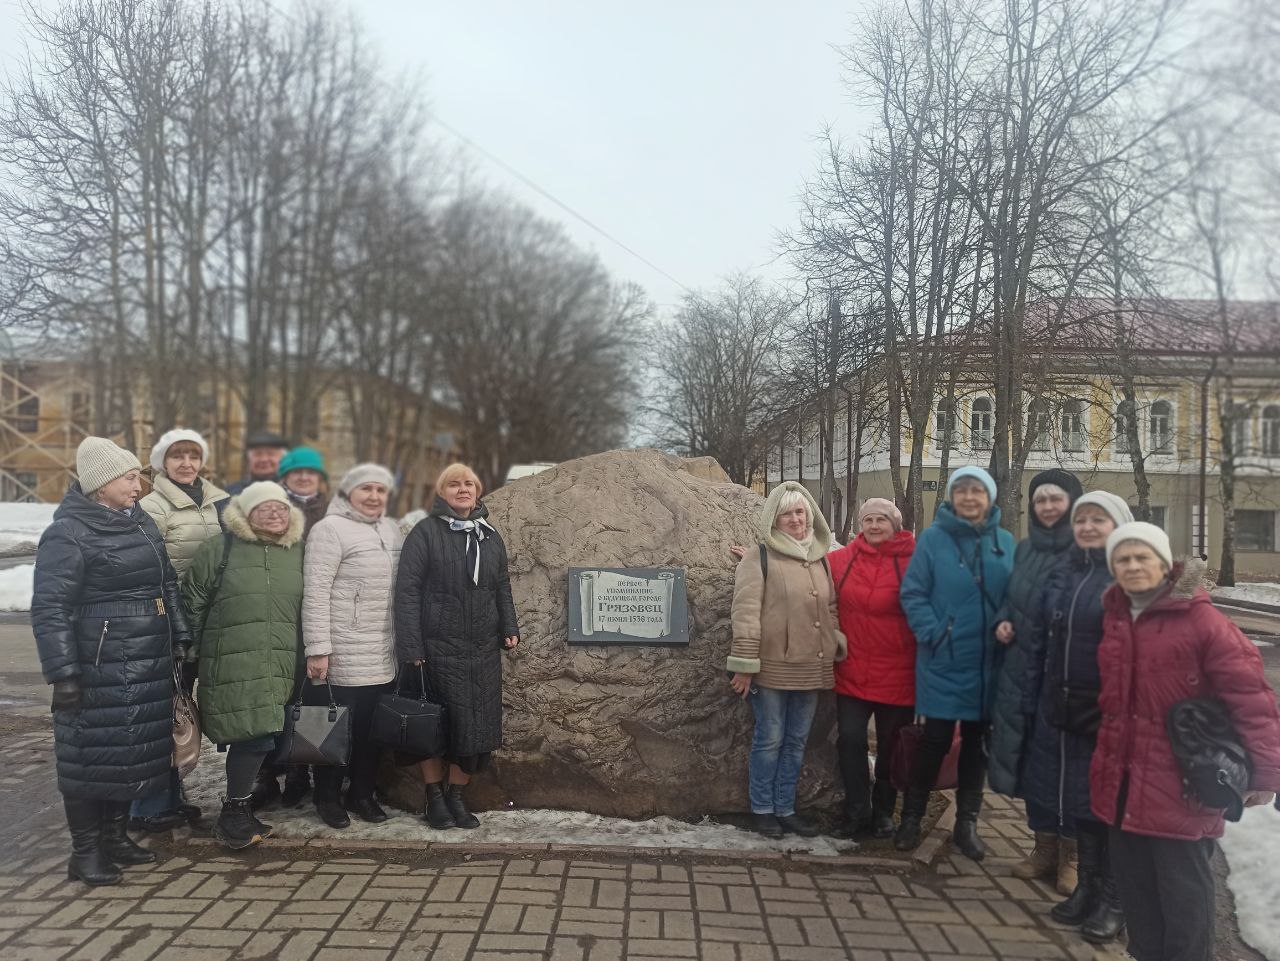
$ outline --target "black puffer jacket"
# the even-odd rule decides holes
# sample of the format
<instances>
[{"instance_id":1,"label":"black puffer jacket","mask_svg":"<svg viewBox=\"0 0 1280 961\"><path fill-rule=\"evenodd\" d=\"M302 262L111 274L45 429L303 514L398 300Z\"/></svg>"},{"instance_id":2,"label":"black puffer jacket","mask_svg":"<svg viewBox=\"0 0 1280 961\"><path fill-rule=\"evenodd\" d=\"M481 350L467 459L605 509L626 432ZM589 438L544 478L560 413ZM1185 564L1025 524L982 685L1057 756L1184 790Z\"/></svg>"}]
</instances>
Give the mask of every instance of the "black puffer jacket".
<instances>
[{"instance_id":1,"label":"black puffer jacket","mask_svg":"<svg viewBox=\"0 0 1280 961\"><path fill-rule=\"evenodd\" d=\"M428 694L447 707L451 756L460 757L491 752L501 745L501 657L504 637L519 635L508 573L507 552L501 537L489 529L480 545L480 583L474 584L466 562L467 535L449 528L457 515L437 496L429 516L414 527L403 544L396 584L395 623L397 658L402 664L425 658ZM487 517L487 509L479 503L467 519L475 521Z\"/></svg>"},{"instance_id":2,"label":"black puffer jacket","mask_svg":"<svg viewBox=\"0 0 1280 961\"><path fill-rule=\"evenodd\" d=\"M32 625L46 682L77 678L83 694L79 709L54 712L54 731L59 789L67 796L123 801L157 793L168 788L172 745L172 648L191 644L175 577L155 522L139 507L126 514L88 500L76 484L69 490L38 546L31 611Z\"/></svg>"},{"instance_id":3,"label":"black puffer jacket","mask_svg":"<svg viewBox=\"0 0 1280 961\"><path fill-rule=\"evenodd\" d=\"M1044 620L1028 655L1027 671L1023 685L1023 711L1035 717L1023 782L1024 795L1027 801L1059 814L1061 826L1069 831L1074 821L1093 818L1090 807L1089 770L1101 716L1097 704L1101 681L1097 654L1103 631L1103 595L1112 582L1103 549L1084 549L1073 545L1064 561L1055 572L1044 592Z\"/></svg>"},{"instance_id":4,"label":"black puffer jacket","mask_svg":"<svg viewBox=\"0 0 1280 961\"><path fill-rule=\"evenodd\" d=\"M1042 483L1054 483L1067 490L1072 502L1080 495L1080 482L1066 471L1052 470L1036 475L1029 488L1029 535L1018 544L1008 585L1004 610L996 618L997 622L1007 619L1013 623L1015 634L1013 643L999 646L1001 661L997 676L989 751L988 776L992 790L1008 796L1022 797L1024 793L1021 783L1033 717L1024 713L1022 707L1022 682L1028 670L1028 650L1033 647L1042 614L1041 601L1050 577L1073 542L1069 508L1050 529L1043 526L1034 514L1034 493Z\"/></svg>"}]
</instances>

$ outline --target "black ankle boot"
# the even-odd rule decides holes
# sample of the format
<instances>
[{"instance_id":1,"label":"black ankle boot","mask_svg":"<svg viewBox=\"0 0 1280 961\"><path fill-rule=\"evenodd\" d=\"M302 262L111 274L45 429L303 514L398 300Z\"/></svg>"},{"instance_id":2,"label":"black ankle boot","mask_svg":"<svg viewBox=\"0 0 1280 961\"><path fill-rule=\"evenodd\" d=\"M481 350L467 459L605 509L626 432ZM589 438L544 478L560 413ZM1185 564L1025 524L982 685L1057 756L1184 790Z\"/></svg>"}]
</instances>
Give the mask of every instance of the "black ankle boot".
<instances>
[{"instance_id":1,"label":"black ankle boot","mask_svg":"<svg viewBox=\"0 0 1280 961\"><path fill-rule=\"evenodd\" d=\"M314 806L317 814L326 825L336 829L345 829L350 826L350 818L340 800L337 787L323 786L317 785L314 791Z\"/></svg>"},{"instance_id":2,"label":"black ankle boot","mask_svg":"<svg viewBox=\"0 0 1280 961\"><path fill-rule=\"evenodd\" d=\"M920 844L922 823L928 805L929 791L910 787L904 794L900 824L894 837L894 845L897 850L904 851L913 850Z\"/></svg>"},{"instance_id":3,"label":"black ankle boot","mask_svg":"<svg viewBox=\"0 0 1280 961\"><path fill-rule=\"evenodd\" d=\"M457 825L445 798L441 783L427 783L426 788L424 818L433 829L442 830L453 828Z\"/></svg>"},{"instance_id":4,"label":"black ankle boot","mask_svg":"<svg viewBox=\"0 0 1280 961\"><path fill-rule=\"evenodd\" d=\"M106 856L117 865L126 866L153 863L157 860L155 853L137 845L128 835L127 830L129 816L130 802L102 801L102 836L101 847Z\"/></svg>"},{"instance_id":5,"label":"black ankle boot","mask_svg":"<svg viewBox=\"0 0 1280 961\"><path fill-rule=\"evenodd\" d=\"M281 805L286 808L294 808L299 806L311 789L311 780L308 767L304 765L288 766L285 776L284 788L281 797Z\"/></svg>"},{"instance_id":6,"label":"black ankle boot","mask_svg":"<svg viewBox=\"0 0 1280 961\"><path fill-rule=\"evenodd\" d=\"M1080 927L1082 936L1089 943L1097 945L1105 944L1115 940L1125 928L1125 919L1115 880L1105 863L1102 867L1097 899L1093 909Z\"/></svg>"},{"instance_id":7,"label":"black ankle boot","mask_svg":"<svg viewBox=\"0 0 1280 961\"><path fill-rule=\"evenodd\" d=\"M872 798L873 804L871 834L877 838L887 838L892 836L895 830L893 817L897 798L897 793L890 784L877 781L873 787Z\"/></svg>"},{"instance_id":8,"label":"black ankle boot","mask_svg":"<svg viewBox=\"0 0 1280 961\"><path fill-rule=\"evenodd\" d=\"M957 790L956 795L957 812L952 841L953 847L965 856L975 861L984 860L986 848L978 833L977 826L982 800L982 790Z\"/></svg>"},{"instance_id":9,"label":"black ankle boot","mask_svg":"<svg viewBox=\"0 0 1280 961\"><path fill-rule=\"evenodd\" d=\"M445 801L456 827L464 829L473 829L478 827L480 823L477 817L471 814L465 805L462 795L463 785L450 784L444 793Z\"/></svg>"},{"instance_id":10,"label":"black ankle boot","mask_svg":"<svg viewBox=\"0 0 1280 961\"><path fill-rule=\"evenodd\" d=\"M102 824L101 802L89 799L64 797L64 807L72 843L72 854L68 864L67 875L69 880L78 879L90 886L114 885L120 883L121 874L118 868L104 853L100 843Z\"/></svg>"},{"instance_id":11,"label":"black ankle boot","mask_svg":"<svg viewBox=\"0 0 1280 961\"><path fill-rule=\"evenodd\" d=\"M229 798L224 800L220 814L212 829L213 836L230 850L241 850L261 842L266 834L259 828L264 826L253 815L251 796L237 799Z\"/></svg>"},{"instance_id":12,"label":"black ankle boot","mask_svg":"<svg viewBox=\"0 0 1280 961\"><path fill-rule=\"evenodd\" d=\"M1079 830L1077 844L1077 884L1069 897L1056 905L1050 910L1050 918L1062 924L1076 926L1081 925L1094 911L1098 899L1099 877L1099 836L1093 831Z\"/></svg>"}]
</instances>

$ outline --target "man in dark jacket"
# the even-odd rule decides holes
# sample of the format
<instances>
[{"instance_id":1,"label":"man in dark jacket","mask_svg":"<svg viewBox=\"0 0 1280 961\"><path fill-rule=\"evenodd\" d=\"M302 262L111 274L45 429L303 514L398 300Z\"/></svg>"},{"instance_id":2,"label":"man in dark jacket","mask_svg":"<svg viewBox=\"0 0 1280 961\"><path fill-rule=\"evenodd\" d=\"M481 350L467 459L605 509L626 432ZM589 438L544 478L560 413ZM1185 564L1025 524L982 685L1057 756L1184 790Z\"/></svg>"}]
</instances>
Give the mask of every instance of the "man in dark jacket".
<instances>
[{"instance_id":1,"label":"man in dark jacket","mask_svg":"<svg viewBox=\"0 0 1280 961\"><path fill-rule=\"evenodd\" d=\"M119 866L155 861L154 854L132 843L126 832L131 800L168 789L171 777L174 657L181 659L191 642L175 577L155 522L135 505L141 491L139 459L104 438L88 437L77 450L78 481L70 488L38 546L31 611L32 625L46 682L51 683L58 785L63 796L73 849L67 875L93 885L120 883Z\"/></svg>"},{"instance_id":2,"label":"man in dark jacket","mask_svg":"<svg viewBox=\"0 0 1280 961\"><path fill-rule=\"evenodd\" d=\"M228 494L235 496L242 492L250 483L276 480L280 462L291 445L283 436L273 432L264 430L256 430L247 435L245 455L248 472L248 476L236 482L226 485L225 489Z\"/></svg>"}]
</instances>

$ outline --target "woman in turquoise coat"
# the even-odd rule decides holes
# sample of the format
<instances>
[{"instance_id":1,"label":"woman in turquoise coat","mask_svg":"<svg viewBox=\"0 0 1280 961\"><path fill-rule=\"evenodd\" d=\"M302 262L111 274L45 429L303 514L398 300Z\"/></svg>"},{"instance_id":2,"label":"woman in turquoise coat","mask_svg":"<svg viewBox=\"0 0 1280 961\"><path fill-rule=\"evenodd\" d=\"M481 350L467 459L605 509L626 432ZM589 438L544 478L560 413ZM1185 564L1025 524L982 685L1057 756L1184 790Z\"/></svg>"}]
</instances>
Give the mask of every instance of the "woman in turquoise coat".
<instances>
[{"instance_id":1,"label":"woman in turquoise coat","mask_svg":"<svg viewBox=\"0 0 1280 961\"><path fill-rule=\"evenodd\" d=\"M1015 548L1013 536L1001 527L994 479L980 467L966 466L951 475L933 525L922 533L901 587L902 606L917 642L916 711L925 717L924 734L916 754L894 845L904 851L917 846L929 796L959 723L962 741L959 764L953 844L960 852L977 861L986 855L975 825L981 808L986 761L983 740L995 688L997 647L994 635L997 615L1003 605Z\"/></svg>"}]
</instances>

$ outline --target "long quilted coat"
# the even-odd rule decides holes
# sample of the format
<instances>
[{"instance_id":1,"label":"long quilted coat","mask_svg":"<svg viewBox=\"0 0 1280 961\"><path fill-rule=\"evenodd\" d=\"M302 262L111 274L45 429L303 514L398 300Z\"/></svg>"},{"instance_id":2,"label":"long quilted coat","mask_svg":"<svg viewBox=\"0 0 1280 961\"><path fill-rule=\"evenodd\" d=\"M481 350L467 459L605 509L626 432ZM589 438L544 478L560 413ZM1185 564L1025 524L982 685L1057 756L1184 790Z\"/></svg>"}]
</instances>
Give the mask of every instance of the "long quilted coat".
<instances>
[{"instance_id":1,"label":"long quilted coat","mask_svg":"<svg viewBox=\"0 0 1280 961\"><path fill-rule=\"evenodd\" d=\"M1101 683L1097 652L1103 636L1103 595L1112 582L1103 548L1086 549L1073 545L1054 571L1043 593L1043 618L1033 636L1018 639L1026 644L1025 673L1019 686L1021 696L1020 713L1034 718L1022 784L1024 798L1060 815L1060 824L1067 830L1078 819L1094 820L1090 807L1089 769L1097 734L1083 733L1096 719L1096 704Z\"/></svg>"},{"instance_id":2,"label":"long quilted coat","mask_svg":"<svg viewBox=\"0 0 1280 961\"><path fill-rule=\"evenodd\" d=\"M1069 548L1073 547L1073 534L1069 514L1064 514L1052 528L1045 528L1035 516L1033 504L1030 509L1029 536L1018 543L1008 584L1004 609L997 616L996 621L1011 620L1015 631L1014 641L1001 649L993 704L988 776L992 789L1008 796L1024 796L1021 784L1034 714L1024 714L1023 685L1029 667L1028 654L1035 646L1042 616L1042 600L1051 576Z\"/></svg>"},{"instance_id":3,"label":"long quilted coat","mask_svg":"<svg viewBox=\"0 0 1280 961\"><path fill-rule=\"evenodd\" d=\"M463 757L491 752L501 745L501 695L503 638L519 633L508 573L507 552L501 537L491 530L480 545L480 583L474 584L466 563L466 535L450 530L450 522L458 516L437 496L428 517L417 524L408 535L403 546L396 586L395 617L397 657L403 664L424 658L429 696L447 707L451 757ZM468 518L475 521L487 516L487 510L479 503Z\"/></svg>"},{"instance_id":4,"label":"long quilted coat","mask_svg":"<svg viewBox=\"0 0 1280 961\"><path fill-rule=\"evenodd\" d=\"M46 682L77 678L83 692L80 708L54 712L55 751L59 789L65 796L119 801L130 800L168 790L172 749L173 648L191 642L175 576L154 521L136 506L128 515L88 500L76 483L70 488L39 543L30 616Z\"/></svg>"},{"instance_id":5,"label":"long quilted coat","mask_svg":"<svg viewBox=\"0 0 1280 961\"><path fill-rule=\"evenodd\" d=\"M1165 719L1172 704L1187 698L1212 697L1223 701L1255 767L1250 790L1280 791L1280 717L1275 696L1265 679L1262 660L1255 646L1213 604L1199 582L1199 570L1174 565L1172 589L1132 620L1129 599L1116 584L1104 595L1104 635L1099 650L1102 721L1090 771L1091 807L1097 818L1115 826L1122 785L1128 784L1121 829L1136 834L1187 840L1222 836L1224 825L1222 811L1206 808L1193 797L1184 798L1179 770L1165 732Z\"/></svg>"},{"instance_id":6,"label":"long quilted coat","mask_svg":"<svg viewBox=\"0 0 1280 961\"><path fill-rule=\"evenodd\" d=\"M332 684L346 686L366 686L387 683L395 677L396 665L393 634L393 586L403 538L397 522L385 516L376 520L359 513L344 496L332 499L325 519L316 524L307 535L303 611L303 633L306 656L329 655L328 674Z\"/></svg>"},{"instance_id":7,"label":"long quilted coat","mask_svg":"<svg viewBox=\"0 0 1280 961\"><path fill-rule=\"evenodd\" d=\"M1000 526L1000 508L993 506L984 521L974 524L957 517L948 501L940 506L933 525L922 533L903 580L901 602L917 642L916 683L916 712L932 718L975 721L987 719L994 690L996 661L995 616L1003 603L1015 546L1012 535Z\"/></svg>"},{"instance_id":8,"label":"long quilted coat","mask_svg":"<svg viewBox=\"0 0 1280 961\"><path fill-rule=\"evenodd\" d=\"M233 539L222 584L212 597L226 542L222 535L208 539L198 550L183 584L190 617L197 630L207 611L207 621L195 644L199 667L198 699L204 735L217 744L229 744L283 731L285 706L293 690L299 657L299 631L303 590L303 514L292 507L288 530L274 543L264 540L252 528L235 499L224 512L224 520Z\"/></svg>"},{"instance_id":9,"label":"long quilted coat","mask_svg":"<svg viewBox=\"0 0 1280 961\"><path fill-rule=\"evenodd\" d=\"M848 655L836 664L835 689L840 694L878 703L905 706L915 704L915 678L916 644L900 602L901 583L915 547L915 536L909 531L899 531L886 541L873 547L861 534L849 545L828 555L834 582L840 588L837 601L839 625L848 642Z\"/></svg>"}]
</instances>

